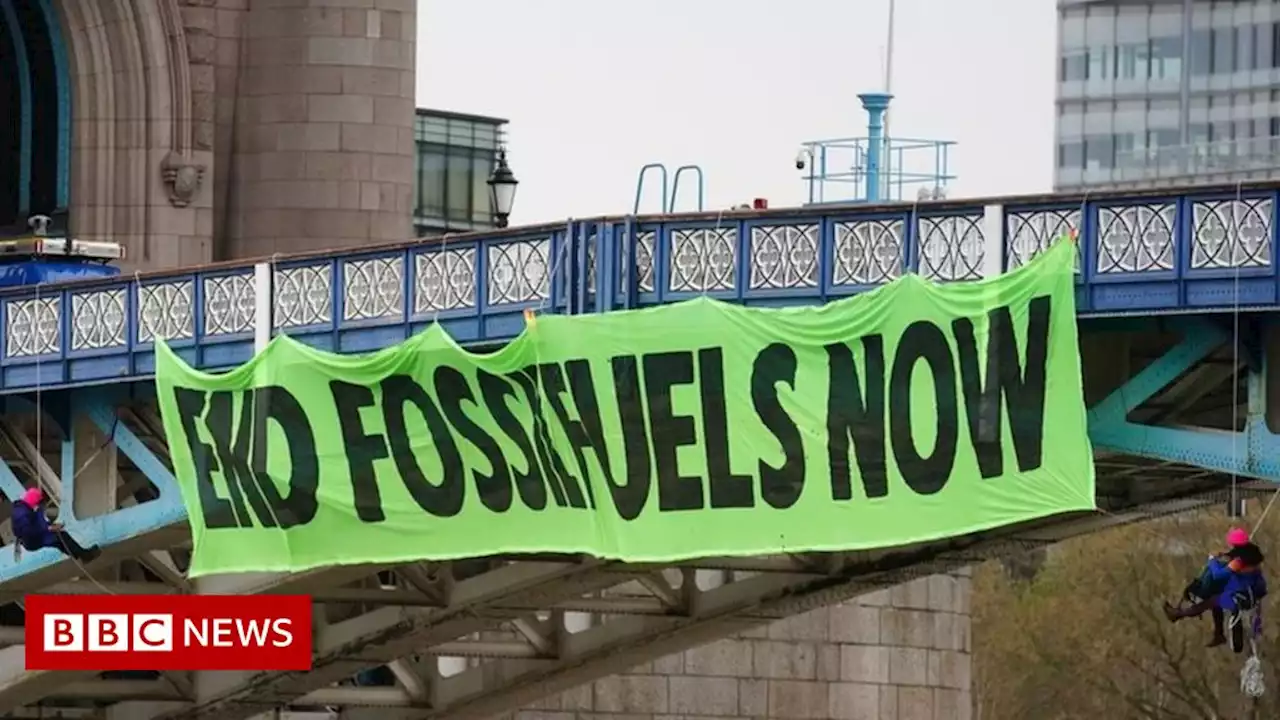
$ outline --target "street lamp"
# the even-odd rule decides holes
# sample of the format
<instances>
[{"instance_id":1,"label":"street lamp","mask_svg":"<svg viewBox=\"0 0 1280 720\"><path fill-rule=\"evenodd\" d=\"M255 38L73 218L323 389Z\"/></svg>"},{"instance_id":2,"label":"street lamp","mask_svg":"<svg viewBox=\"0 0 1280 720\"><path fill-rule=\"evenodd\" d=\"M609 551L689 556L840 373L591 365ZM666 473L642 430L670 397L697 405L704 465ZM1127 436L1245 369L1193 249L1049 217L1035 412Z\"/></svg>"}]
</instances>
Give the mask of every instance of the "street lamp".
<instances>
[{"instance_id":1,"label":"street lamp","mask_svg":"<svg viewBox=\"0 0 1280 720\"><path fill-rule=\"evenodd\" d=\"M505 148L501 148L498 153L496 167L487 182L490 190L491 207L495 216L497 227L504 228L508 226L508 219L511 212L517 187L519 183L507 163Z\"/></svg>"}]
</instances>

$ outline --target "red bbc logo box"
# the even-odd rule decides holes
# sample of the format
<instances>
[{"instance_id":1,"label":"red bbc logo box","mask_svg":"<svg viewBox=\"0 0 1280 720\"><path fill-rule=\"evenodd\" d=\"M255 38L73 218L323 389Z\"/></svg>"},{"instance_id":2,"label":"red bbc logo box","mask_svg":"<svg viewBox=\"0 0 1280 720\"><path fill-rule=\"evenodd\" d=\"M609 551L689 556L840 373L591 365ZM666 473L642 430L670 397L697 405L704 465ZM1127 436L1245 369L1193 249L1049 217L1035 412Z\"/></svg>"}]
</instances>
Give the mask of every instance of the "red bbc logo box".
<instances>
[{"instance_id":1,"label":"red bbc logo box","mask_svg":"<svg viewBox=\"0 0 1280 720\"><path fill-rule=\"evenodd\" d=\"M207 670L280 671L309 671L312 667L312 602L308 596L263 595L252 596L180 595L29 595L25 597L25 669L95 671L122 670L191 671Z\"/></svg>"}]
</instances>

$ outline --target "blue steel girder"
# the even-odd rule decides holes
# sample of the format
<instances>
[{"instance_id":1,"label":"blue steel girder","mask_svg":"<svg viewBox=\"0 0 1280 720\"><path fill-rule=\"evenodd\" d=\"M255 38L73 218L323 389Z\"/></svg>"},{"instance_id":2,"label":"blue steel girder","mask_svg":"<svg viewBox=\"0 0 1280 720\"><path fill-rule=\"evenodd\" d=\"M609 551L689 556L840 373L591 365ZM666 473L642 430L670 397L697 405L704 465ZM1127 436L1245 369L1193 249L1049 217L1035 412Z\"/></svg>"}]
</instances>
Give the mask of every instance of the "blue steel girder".
<instances>
[{"instance_id":1,"label":"blue steel girder","mask_svg":"<svg viewBox=\"0 0 1280 720\"><path fill-rule=\"evenodd\" d=\"M81 545L101 545L110 559L125 546L136 555L140 546L136 540L166 528L185 529L185 509L175 480L167 466L119 415L120 388L100 387L45 394L36 405L27 397L8 397L3 409L9 436L32 470L25 471L25 482L15 471L10 457L0 464L0 488L12 503L24 489L38 483L59 509L59 520ZM82 573L82 569L55 550L46 549L35 552L0 553L0 596L7 597ZM61 437L58 462L46 463L40 436L31 441L6 421L19 415L48 417L41 424L45 430L54 429ZM137 503L137 494L117 481L125 475L113 464L117 450L155 489L155 498ZM88 436L75 423L90 424L103 438L94 447L82 447ZM97 493L97 510L77 510L90 493ZM167 546L173 539L166 536L141 543L148 549ZM86 474L106 472L110 477ZM112 487L99 487L105 482L112 482Z\"/></svg>"},{"instance_id":2,"label":"blue steel girder","mask_svg":"<svg viewBox=\"0 0 1280 720\"><path fill-rule=\"evenodd\" d=\"M1189 318L1181 323L1183 334L1179 342L1088 411L1089 433L1094 449L1194 466L1229 474L1280 482L1280 436L1271 432L1266 423L1266 394L1267 368L1280 359L1268 356L1259 359L1260 347L1250 339L1255 333L1236 333L1237 328L1226 328L1205 318ZM1234 354L1240 363L1247 382L1246 407L1243 430L1172 427L1141 423L1130 419L1131 414L1219 349L1234 342L1238 344Z\"/></svg>"}]
</instances>

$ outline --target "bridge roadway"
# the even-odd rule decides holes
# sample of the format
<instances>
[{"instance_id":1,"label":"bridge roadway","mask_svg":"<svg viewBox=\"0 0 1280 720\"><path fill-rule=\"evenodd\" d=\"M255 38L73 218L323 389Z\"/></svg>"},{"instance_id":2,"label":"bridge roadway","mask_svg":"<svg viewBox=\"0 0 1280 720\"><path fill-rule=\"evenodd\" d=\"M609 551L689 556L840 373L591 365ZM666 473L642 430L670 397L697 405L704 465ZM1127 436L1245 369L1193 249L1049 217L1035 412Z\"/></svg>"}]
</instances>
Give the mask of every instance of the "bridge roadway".
<instances>
[{"instance_id":1,"label":"bridge roadway","mask_svg":"<svg viewBox=\"0 0 1280 720\"><path fill-rule=\"evenodd\" d=\"M1280 278L1274 258L1277 189L1275 184L1079 196L1051 196L585 220L351 251L163 272L114 280L0 292L0 488L10 499L38 477L53 490L70 531L108 549L87 571L45 552L15 557L0 549L0 602L17 602L24 592L312 593L318 602L315 671L308 673L206 673L135 677L23 672L20 615L11 603L0 615L0 710L12 717L193 718L244 719L279 706L338 709L350 720L476 717L508 711L532 700L743 629L923 575L1122 523L1221 502L1233 474L1252 478L1245 491L1259 493L1280 477L1280 450L1271 429L1280 426L1272 312L1280 298ZM706 294L754 305L817 303L873 288L909 271L943 282L978 279L1019 265L1068 229L1079 230L1078 296L1090 431L1098 457L1100 515L1068 517L940 543L872 553L701 560L670 567L631 565L579 557L492 558L383 567L333 568L297 576L227 576L190 583L184 576L190 540L152 399L153 341L163 336L197 367L215 370L241 363L278 332L342 353L383 348L437 321L474 346L500 343L518 333L525 308L572 314L638 307ZM393 687L355 687L348 681L356 672L386 664L397 680ZM13 541L5 519L0 540Z\"/></svg>"}]
</instances>

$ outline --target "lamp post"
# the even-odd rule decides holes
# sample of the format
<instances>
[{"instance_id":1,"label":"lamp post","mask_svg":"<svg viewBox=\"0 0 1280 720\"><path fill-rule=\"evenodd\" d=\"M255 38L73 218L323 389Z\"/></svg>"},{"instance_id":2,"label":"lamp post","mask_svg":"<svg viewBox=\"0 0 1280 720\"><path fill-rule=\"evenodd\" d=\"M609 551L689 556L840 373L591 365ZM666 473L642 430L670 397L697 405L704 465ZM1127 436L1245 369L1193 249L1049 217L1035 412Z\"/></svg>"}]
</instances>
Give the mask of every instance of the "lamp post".
<instances>
[{"instance_id":1,"label":"lamp post","mask_svg":"<svg viewBox=\"0 0 1280 720\"><path fill-rule=\"evenodd\" d=\"M507 162L505 148L500 148L498 153L496 167L487 182L490 189L491 208L495 216L497 228L506 228L513 205L516 191L519 182L511 170Z\"/></svg>"}]
</instances>

